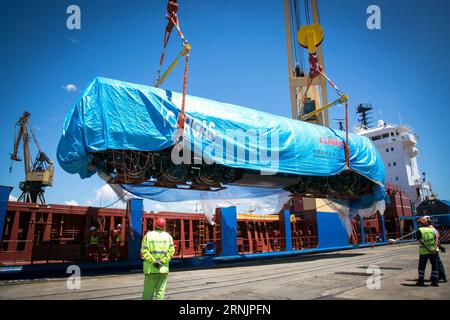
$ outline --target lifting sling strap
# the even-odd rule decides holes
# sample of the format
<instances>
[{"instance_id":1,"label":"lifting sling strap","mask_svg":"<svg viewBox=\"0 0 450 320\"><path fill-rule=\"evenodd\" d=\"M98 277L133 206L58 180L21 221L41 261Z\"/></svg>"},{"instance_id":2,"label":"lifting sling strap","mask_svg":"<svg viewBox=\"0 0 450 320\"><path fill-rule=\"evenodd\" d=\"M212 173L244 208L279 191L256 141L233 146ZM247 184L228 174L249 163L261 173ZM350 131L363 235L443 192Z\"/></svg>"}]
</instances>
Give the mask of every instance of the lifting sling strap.
<instances>
[{"instance_id":1,"label":"lifting sling strap","mask_svg":"<svg viewBox=\"0 0 450 320\"><path fill-rule=\"evenodd\" d=\"M187 88L189 55L191 47L184 36L181 30L177 14L178 10L178 4L177 0L169 0L167 10L166 18L168 23L165 29L163 50L161 55L159 67L155 83L155 87L159 87L173 70L183 56L185 59L184 73L183 80L183 88L181 110L178 120L178 125L175 143L183 142L184 138L185 112L186 92ZM164 61L166 48L172 31L175 26L176 30L182 41L182 50L164 73L161 77L162 66Z\"/></svg>"},{"instance_id":2,"label":"lifting sling strap","mask_svg":"<svg viewBox=\"0 0 450 320\"><path fill-rule=\"evenodd\" d=\"M313 79L318 76L322 76L336 91L339 97L335 100L317 109L302 116L301 120L305 121L323 111L335 105L345 103L346 134L345 143L345 154L346 166L349 171L350 169L349 139L348 136L348 96L341 91L331 80L325 73L322 66L318 62L316 54L309 54L310 69L309 76L309 80L301 101L300 107L303 107L305 103L309 89L310 89Z\"/></svg>"}]
</instances>

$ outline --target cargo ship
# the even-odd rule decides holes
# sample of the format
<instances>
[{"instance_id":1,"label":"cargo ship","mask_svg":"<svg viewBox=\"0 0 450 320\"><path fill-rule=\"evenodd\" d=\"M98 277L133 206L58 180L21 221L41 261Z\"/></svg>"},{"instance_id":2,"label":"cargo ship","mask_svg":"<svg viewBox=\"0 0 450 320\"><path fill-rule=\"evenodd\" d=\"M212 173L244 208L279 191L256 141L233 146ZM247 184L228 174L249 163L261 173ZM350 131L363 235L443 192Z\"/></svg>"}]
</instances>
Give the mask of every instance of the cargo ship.
<instances>
[{"instance_id":1,"label":"cargo ship","mask_svg":"<svg viewBox=\"0 0 450 320\"><path fill-rule=\"evenodd\" d=\"M304 193L292 192L290 199L277 214L248 214L237 212L236 207L216 209L212 219L204 214L184 212L145 212L141 198L129 200L126 209L104 208L7 201L11 188L2 186L2 208L0 215L1 242L0 247L0 264L5 268L19 266L21 270L31 270L37 266L44 270L46 266L62 266L75 263L82 264L86 268L112 268L122 266L137 267L141 262L139 251L141 238L148 230L152 230L155 219L162 216L167 219L167 230L174 238L175 249L174 264L188 266L211 265L240 260L272 258L387 244L389 239L402 238L404 242L416 239L413 232L417 227L414 217L415 205L410 196L410 189L405 190L398 180L392 181L389 169L388 183L382 186L387 198L385 210L374 210L368 215L358 211L349 217L350 223L346 224L335 203L331 205L333 198L306 198ZM380 140L376 129L356 132L365 134L369 139L354 141L369 146L367 152L378 149L375 155L390 147L376 142L385 138L394 139L402 134L380 133ZM87 177L96 172L91 165L75 166L80 176L85 171ZM111 80L96 81L91 84L110 90ZM93 157L95 164L104 168L107 161L100 161L98 157ZM339 165L346 165L342 152L338 152ZM383 125L380 129L395 132L395 127ZM319 141L317 148L335 148ZM386 158L375 156L377 165L384 162ZM66 166L75 162L64 159L58 159ZM312 128L317 131L318 126L306 123L304 128ZM115 170L116 178L120 178L120 163ZM81 135L78 143L90 139ZM119 84L129 89L132 85L120 82ZM304 205L312 200L315 205ZM75 107L76 113L84 111ZM70 120L69 127L65 128L66 134L70 128ZM73 131L70 137L77 136ZM73 127L80 128L88 124ZM159 184L159 188L168 186ZM59 147L59 154L64 155ZM83 157L77 158L82 163Z\"/></svg>"},{"instance_id":2,"label":"cargo ship","mask_svg":"<svg viewBox=\"0 0 450 320\"><path fill-rule=\"evenodd\" d=\"M385 244L389 238L397 238L414 230L413 209L408 195L394 186L388 186L388 192L391 202L387 207L384 216L377 214L369 218L361 218L357 215L352 221L353 229L350 238L345 231L336 213L318 210L304 210L302 198L295 196L287 203L279 214L271 215L234 213L235 228L225 229L223 223L229 224L229 212L224 223L224 213L227 209L217 209L211 225L203 214L172 212L145 212L139 204L140 200L131 200L126 209L102 208L53 204L43 205L10 201L6 203L2 219L4 223L1 241L0 262L1 266L27 266L72 263L102 264L106 266L110 263L118 261L139 264L140 258L136 250L130 254L132 242L139 247L142 235L153 228L153 223L157 217L165 217L167 221L167 231L174 237L175 251L174 259L180 261L208 257L218 263L225 257L230 257L229 240L235 245L231 252L235 260L263 257L268 258L267 254L299 254ZM122 226L117 244L113 244L113 236L118 225ZM2 187L3 195L9 194L10 188ZM118 246L118 253L112 254L114 245ZM133 201L137 201L137 209L133 207ZM96 244L91 243L92 238L97 238ZM413 235L404 240L415 239ZM135 215L140 216L136 222Z\"/></svg>"}]
</instances>

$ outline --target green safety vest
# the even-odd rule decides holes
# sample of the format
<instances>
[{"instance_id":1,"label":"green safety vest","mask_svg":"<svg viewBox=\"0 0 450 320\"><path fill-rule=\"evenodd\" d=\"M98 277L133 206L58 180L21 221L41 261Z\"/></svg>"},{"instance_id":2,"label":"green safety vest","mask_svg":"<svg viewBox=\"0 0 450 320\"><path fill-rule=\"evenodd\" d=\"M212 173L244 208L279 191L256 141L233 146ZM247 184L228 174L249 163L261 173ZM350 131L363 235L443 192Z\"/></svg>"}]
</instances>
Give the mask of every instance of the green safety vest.
<instances>
[{"instance_id":1,"label":"green safety vest","mask_svg":"<svg viewBox=\"0 0 450 320\"><path fill-rule=\"evenodd\" d=\"M99 241L99 240L98 236L94 237L90 237L90 245L98 245Z\"/></svg>"},{"instance_id":2,"label":"green safety vest","mask_svg":"<svg viewBox=\"0 0 450 320\"><path fill-rule=\"evenodd\" d=\"M422 241L421 243L420 241L419 252L420 255L424 255L431 254L437 252L437 246L435 233L433 229L429 227L420 227L419 230L422 236ZM432 252L431 252L426 248L427 246ZM426 247L422 243L422 242L426 245Z\"/></svg>"},{"instance_id":3,"label":"green safety vest","mask_svg":"<svg viewBox=\"0 0 450 320\"><path fill-rule=\"evenodd\" d=\"M115 242L119 243L121 240L121 233L119 232L120 233L116 236L115 237L113 233L112 241L113 240Z\"/></svg>"},{"instance_id":4,"label":"green safety vest","mask_svg":"<svg viewBox=\"0 0 450 320\"><path fill-rule=\"evenodd\" d=\"M169 263L175 251L174 247L173 240L169 233L159 230L155 231L151 231L146 234L142 242L141 253L144 260L143 267L145 274L156 273L169 273ZM160 269L152 265L157 260L161 260L164 264Z\"/></svg>"}]
</instances>

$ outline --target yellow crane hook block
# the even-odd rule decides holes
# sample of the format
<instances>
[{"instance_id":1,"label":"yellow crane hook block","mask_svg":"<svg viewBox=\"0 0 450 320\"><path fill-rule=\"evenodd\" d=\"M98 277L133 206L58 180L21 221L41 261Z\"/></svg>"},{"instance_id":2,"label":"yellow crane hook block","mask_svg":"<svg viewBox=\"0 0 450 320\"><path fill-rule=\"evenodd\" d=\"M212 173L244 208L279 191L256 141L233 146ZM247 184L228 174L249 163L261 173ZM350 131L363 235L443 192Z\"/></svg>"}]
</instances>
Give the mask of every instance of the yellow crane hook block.
<instances>
[{"instance_id":1,"label":"yellow crane hook block","mask_svg":"<svg viewBox=\"0 0 450 320\"><path fill-rule=\"evenodd\" d=\"M321 44L324 39L324 32L322 26L319 24L313 24L311 25L307 25L302 27L298 30L297 37L299 42L301 46L308 49L309 54L313 54L316 52L316 48Z\"/></svg>"}]
</instances>

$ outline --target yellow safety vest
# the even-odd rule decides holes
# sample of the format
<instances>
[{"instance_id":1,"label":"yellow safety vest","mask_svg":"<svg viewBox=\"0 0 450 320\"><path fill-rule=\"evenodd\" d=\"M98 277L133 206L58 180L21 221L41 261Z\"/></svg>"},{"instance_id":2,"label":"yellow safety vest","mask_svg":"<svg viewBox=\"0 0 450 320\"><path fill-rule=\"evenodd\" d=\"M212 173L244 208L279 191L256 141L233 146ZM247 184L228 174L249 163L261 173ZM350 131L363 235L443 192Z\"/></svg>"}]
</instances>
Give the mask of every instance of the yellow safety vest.
<instances>
[{"instance_id":1,"label":"yellow safety vest","mask_svg":"<svg viewBox=\"0 0 450 320\"><path fill-rule=\"evenodd\" d=\"M421 255L425 255L435 253L437 252L437 248L436 237L435 233L433 229L429 227L420 227L419 230L422 236L422 242L420 242L419 250L419 254ZM423 242L424 244L421 243Z\"/></svg>"},{"instance_id":2,"label":"yellow safety vest","mask_svg":"<svg viewBox=\"0 0 450 320\"><path fill-rule=\"evenodd\" d=\"M90 245L98 245L99 241L99 240L98 236L93 236L91 237L90 238Z\"/></svg>"},{"instance_id":3,"label":"yellow safety vest","mask_svg":"<svg viewBox=\"0 0 450 320\"><path fill-rule=\"evenodd\" d=\"M144 259L143 268L145 274L156 273L169 273L169 263L175 251L174 248L173 239L170 234L161 230L157 230L148 232L144 237L141 248L141 254ZM157 260L161 260L164 265L160 269L152 265Z\"/></svg>"}]
</instances>

